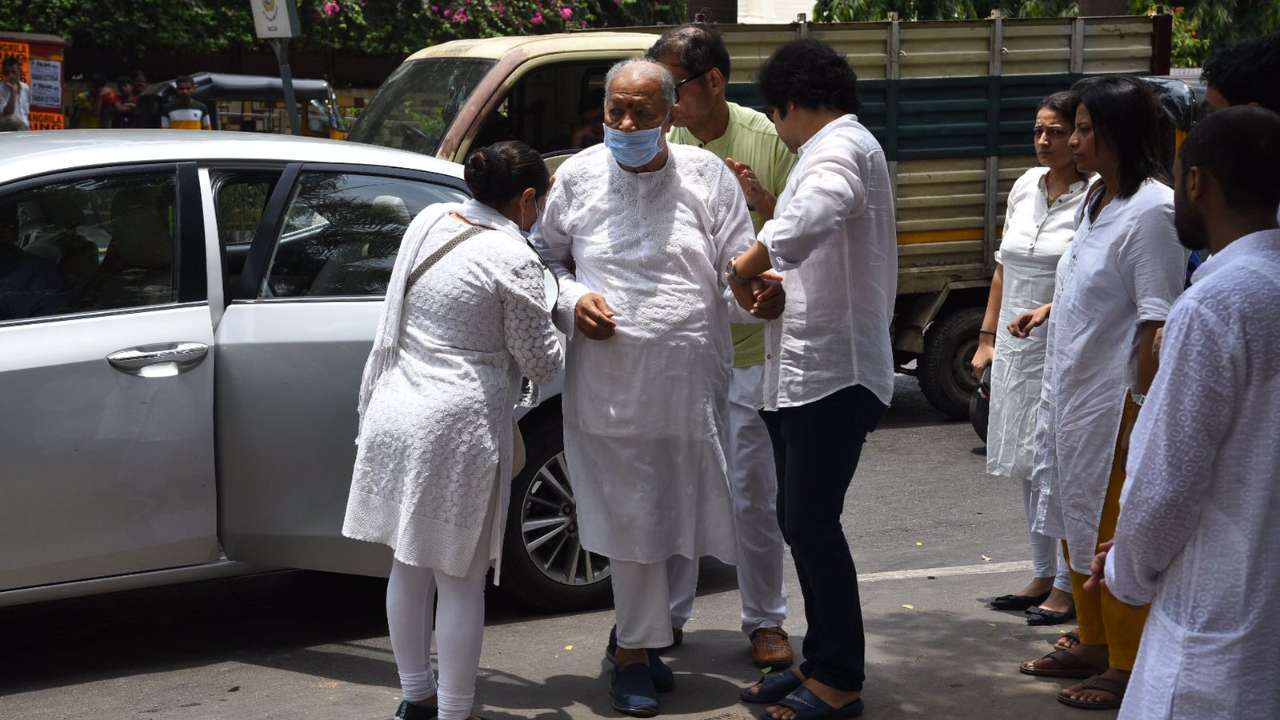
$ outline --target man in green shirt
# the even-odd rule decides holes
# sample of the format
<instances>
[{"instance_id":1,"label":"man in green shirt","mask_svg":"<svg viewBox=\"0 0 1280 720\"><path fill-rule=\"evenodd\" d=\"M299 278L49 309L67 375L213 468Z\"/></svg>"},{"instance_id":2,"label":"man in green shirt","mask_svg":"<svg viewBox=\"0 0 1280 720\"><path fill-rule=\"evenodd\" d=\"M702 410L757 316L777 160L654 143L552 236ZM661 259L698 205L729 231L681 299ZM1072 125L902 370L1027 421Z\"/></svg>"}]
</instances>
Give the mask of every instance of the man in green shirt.
<instances>
[{"instance_id":1,"label":"man in green shirt","mask_svg":"<svg viewBox=\"0 0 1280 720\"><path fill-rule=\"evenodd\" d=\"M753 661L760 667L785 668L794 661L790 642L782 627L786 614L786 599L783 589L783 563L784 541L776 518L776 472L768 432L758 413L763 398L764 326L758 323L732 325L735 359L729 397L730 454L728 464L736 525L738 556L737 570L742 604L742 627L751 640ZM672 111L673 126L667 137L668 142L700 146L723 159L742 184L757 232L772 217L776 196L781 193L796 157L778 137L772 122L762 113L727 101L725 93L730 73L730 58L721 36L712 26L696 23L669 30L647 52L648 57L666 66L676 79L677 102ZM697 562L676 555L668 562L673 627L679 629L691 618L697 581ZM676 632L677 644L683 632Z\"/></svg>"}]
</instances>

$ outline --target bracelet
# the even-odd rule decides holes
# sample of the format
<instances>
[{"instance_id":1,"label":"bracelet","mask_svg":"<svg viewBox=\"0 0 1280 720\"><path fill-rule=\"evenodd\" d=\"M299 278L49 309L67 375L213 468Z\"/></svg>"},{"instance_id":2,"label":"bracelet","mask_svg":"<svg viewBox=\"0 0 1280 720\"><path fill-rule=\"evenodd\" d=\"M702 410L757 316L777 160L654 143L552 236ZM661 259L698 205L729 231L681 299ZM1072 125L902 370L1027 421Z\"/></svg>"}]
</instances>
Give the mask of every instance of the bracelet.
<instances>
[{"instance_id":1,"label":"bracelet","mask_svg":"<svg viewBox=\"0 0 1280 720\"><path fill-rule=\"evenodd\" d=\"M993 337L997 337L997 333L993 331L980 330L978 335L989 335Z\"/></svg>"}]
</instances>

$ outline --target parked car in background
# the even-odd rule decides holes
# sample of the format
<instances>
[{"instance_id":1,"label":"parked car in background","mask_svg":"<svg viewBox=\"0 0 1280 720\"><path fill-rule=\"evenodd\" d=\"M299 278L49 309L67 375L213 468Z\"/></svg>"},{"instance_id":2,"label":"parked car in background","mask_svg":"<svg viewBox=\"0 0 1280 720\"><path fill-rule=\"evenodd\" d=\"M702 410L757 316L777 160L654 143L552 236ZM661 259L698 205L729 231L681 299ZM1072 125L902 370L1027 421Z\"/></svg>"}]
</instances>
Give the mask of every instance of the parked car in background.
<instances>
[{"instance_id":1,"label":"parked car in background","mask_svg":"<svg viewBox=\"0 0 1280 720\"><path fill-rule=\"evenodd\" d=\"M285 106L283 84L279 77L200 72L191 76L196 88L192 97L208 106L213 130L234 130L286 134L290 134L290 125ZM293 85L302 131L305 136L338 139L344 139L347 134L346 124L340 113L335 94L326 80L294 78ZM175 96L175 84L173 79L148 86L143 97L154 97L157 107L162 107Z\"/></svg>"},{"instance_id":2,"label":"parked car in background","mask_svg":"<svg viewBox=\"0 0 1280 720\"><path fill-rule=\"evenodd\" d=\"M1170 60L1171 15L1149 17L1014 19L951 21L721 26L732 60L728 99L762 110L755 84L756 71L777 47L799 37L817 38L844 52L859 75L860 119L880 139L895 179L900 267L893 333L895 358L900 370L915 374L930 404L952 418L966 418L975 382L968 368L977 340L1003 223L1004 199L1015 180L1035 162L1030 135L1038 100L1086 75L1105 73L1167 74ZM519 139L541 151L553 167L578 150L578 130L599 121L604 75L615 61L643 54L664 27L451 41L412 54L385 82L354 125L349 139L461 161L470 149L502 139Z\"/></svg>"},{"instance_id":3,"label":"parked car in background","mask_svg":"<svg viewBox=\"0 0 1280 720\"><path fill-rule=\"evenodd\" d=\"M281 567L386 576L391 562L386 547L343 539L340 534L355 453L357 391L399 242L411 219L428 205L467 197L460 166L434 157L351 143L256 134L121 130L0 134L0 248L7 270L0 278L0 592L0 606ZM562 610L601 604L609 598L608 565L577 543L572 487L563 465L559 385L543 388L543 403L519 419L529 452L526 470L514 479L502 587L539 607Z\"/></svg>"}]
</instances>

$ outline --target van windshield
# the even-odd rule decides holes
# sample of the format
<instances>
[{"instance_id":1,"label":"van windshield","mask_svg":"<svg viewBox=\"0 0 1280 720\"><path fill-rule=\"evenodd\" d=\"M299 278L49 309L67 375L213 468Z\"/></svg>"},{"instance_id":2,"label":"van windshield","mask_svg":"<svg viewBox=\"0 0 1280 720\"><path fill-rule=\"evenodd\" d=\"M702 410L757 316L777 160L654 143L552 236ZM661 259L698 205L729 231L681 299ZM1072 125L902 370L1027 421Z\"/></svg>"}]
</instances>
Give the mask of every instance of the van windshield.
<instances>
[{"instance_id":1,"label":"van windshield","mask_svg":"<svg viewBox=\"0 0 1280 720\"><path fill-rule=\"evenodd\" d=\"M496 61L488 59L466 58L430 58L402 64L383 84L368 106L360 115L349 137L353 141L435 155L448 128L468 97Z\"/></svg>"}]
</instances>

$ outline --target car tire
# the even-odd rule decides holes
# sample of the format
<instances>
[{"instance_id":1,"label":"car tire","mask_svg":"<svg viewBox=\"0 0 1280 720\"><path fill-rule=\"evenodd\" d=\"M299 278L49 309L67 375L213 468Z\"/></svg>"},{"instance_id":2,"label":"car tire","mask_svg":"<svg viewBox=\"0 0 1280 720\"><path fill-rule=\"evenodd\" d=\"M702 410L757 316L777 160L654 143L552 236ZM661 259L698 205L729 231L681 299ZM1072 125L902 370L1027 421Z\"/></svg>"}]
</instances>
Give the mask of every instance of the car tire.
<instances>
[{"instance_id":1,"label":"car tire","mask_svg":"<svg viewBox=\"0 0 1280 720\"><path fill-rule=\"evenodd\" d=\"M556 612L596 609L610 605L612 599L607 557L587 552L580 544L575 507L564 458L562 418L558 405L537 410L521 424L527 452L525 467L513 481L504 541L501 588L519 600L533 607Z\"/></svg>"},{"instance_id":2,"label":"car tire","mask_svg":"<svg viewBox=\"0 0 1280 720\"><path fill-rule=\"evenodd\" d=\"M971 397L977 385L969 366L978 344L978 335L986 311L981 307L965 307L934 321L925 334L925 350L918 367L918 382L923 393L932 406L953 420L968 420Z\"/></svg>"}]
</instances>

